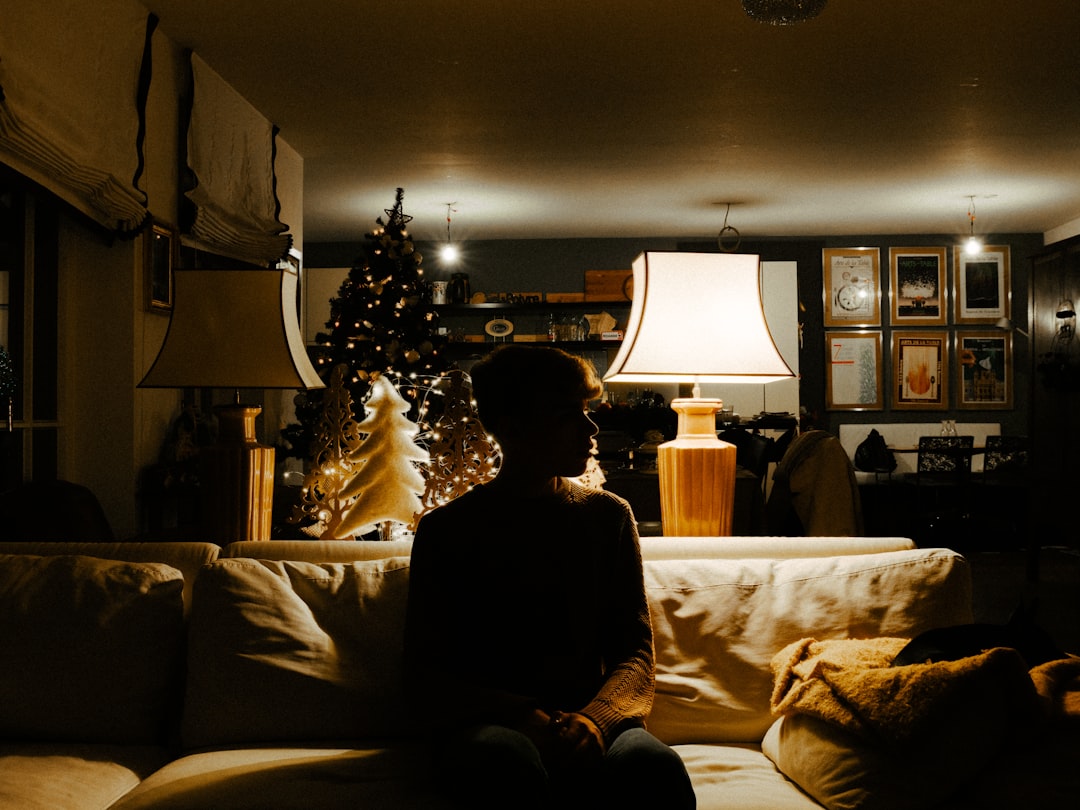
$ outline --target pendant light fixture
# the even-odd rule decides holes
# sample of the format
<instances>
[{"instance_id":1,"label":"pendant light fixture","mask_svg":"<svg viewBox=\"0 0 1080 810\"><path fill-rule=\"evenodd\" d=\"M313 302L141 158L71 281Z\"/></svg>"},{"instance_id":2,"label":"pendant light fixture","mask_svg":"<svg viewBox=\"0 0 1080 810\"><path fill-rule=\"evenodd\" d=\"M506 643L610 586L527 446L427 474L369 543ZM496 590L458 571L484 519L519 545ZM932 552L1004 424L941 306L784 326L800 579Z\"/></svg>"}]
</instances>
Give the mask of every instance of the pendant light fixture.
<instances>
[{"instance_id":1,"label":"pendant light fixture","mask_svg":"<svg viewBox=\"0 0 1080 810\"><path fill-rule=\"evenodd\" d=\"M446 242L440 250L440 258L443 264L448 266L457 264L460 257L460 253L457 247L452 243L451 236L451 214L457 210L452 208L456 203L452 202L446 204L447 209L446 222Z\"/></svg>"},{"instance_id":2,"label":"pendant light fixture","mask_svg":"<svg viewBox=\"0 0 1080 810\"><path fill-rule=\"evenodd\" d=\"M982 248L982 242L974 235L974 226L976 217L974 201L975 195L969 195L969 201L968 216L970 225L969 236L964 247L964 252L969 255L975 254L981 252Z\"/></svg>"},{"instance_id":3,"label":"pendant light fixture","mask_svg":"<svg viewBox=\"0 0 1080 810\"><path fill-rule=\"evenodd\" d=\"M739 232L735 227L728 224L728 218L732 203L726 203L727 207L723 226L718 235L717 241L719 249L723 252L728 253L732 253L737 250L741 241L741 236Z\"/></svg>"}]
</instances>

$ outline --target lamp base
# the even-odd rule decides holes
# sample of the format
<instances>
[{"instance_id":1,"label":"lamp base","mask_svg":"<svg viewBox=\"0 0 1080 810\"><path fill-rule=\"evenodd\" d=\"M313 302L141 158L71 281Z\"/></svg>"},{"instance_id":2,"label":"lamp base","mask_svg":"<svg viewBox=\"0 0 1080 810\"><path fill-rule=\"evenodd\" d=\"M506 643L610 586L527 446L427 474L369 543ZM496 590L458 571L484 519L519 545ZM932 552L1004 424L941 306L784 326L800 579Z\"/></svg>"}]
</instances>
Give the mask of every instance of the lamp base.
<instances>
[{"instance_id":1,"label":"lamp base","mask_svg":"<svg viewBox=\"0 0 1080 810\"><path fill-rule=\"evenodd\" d=\"M209 540L220 543L250 540L270 540L271 534L275 455L275 448L259 444L255 437L255 419L261 412L261 407L236 404L215 407L219 426L218 443L202 449L203 487L203 522Z\"/></svg>"},{"instance_id":2,"label":"lamp base","mask_svg":"<svg viewBox=\"0 0 1080 810\"><path fill-rule=\"evenodd\" d=\"M671 407L678 415L678 431L675 439L659 445L657 458L660 480L662 530L665 536L730 536L732 531L736 466L736 447L720 440L716 435L715 414L724 406L720 399L685 398L672 400Z\"/></svg>"}]
</instances>

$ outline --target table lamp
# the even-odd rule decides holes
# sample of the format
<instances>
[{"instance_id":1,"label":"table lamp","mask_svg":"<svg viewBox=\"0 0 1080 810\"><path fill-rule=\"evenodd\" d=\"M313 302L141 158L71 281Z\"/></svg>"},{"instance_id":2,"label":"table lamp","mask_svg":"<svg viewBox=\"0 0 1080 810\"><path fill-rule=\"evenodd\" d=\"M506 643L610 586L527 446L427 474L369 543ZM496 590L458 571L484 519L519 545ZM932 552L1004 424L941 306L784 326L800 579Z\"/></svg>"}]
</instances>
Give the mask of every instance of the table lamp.
<instances>
[{"instance_id":1,"label":"table lamp","mask_svg":"<svg viewBox=\"0 0 1080 810\"><path fill-rule=\"evenodd\" d=\"M138 386L142 388L226 388L236 391L233 403L214 407L219 426L217 443L201 449L203 524L214 542L270 539L274 477L275 449L257 442L254 422L262 408L241 403L239 389L311 389L325 386L307 356L299 328L296 306L297 272L291 269L179 270L174 271L174 307L166 336L157 358Z\"/></svg>"},{"instance_id":2,"label":"table lamp","mask_svg":"<svg viewBox=\"0 0 1080 810\"><path fill-rule=\"evenodd\" d=\"M701 399L700 383L768 383L795 376L776 348L765 319L760 291L760 264L758 255L670 252L646 252L633 262L633 298L623 343L604 378L606 382L659 383L693 383L693 397L672 399L671 407L679 415L676 439L659 445L657 459L659 471L663 533L668 536L727 536L731 534L736 465L736 447L717 438L716 413L724 405L721 399Z\"/></svg>"}]
</instances>

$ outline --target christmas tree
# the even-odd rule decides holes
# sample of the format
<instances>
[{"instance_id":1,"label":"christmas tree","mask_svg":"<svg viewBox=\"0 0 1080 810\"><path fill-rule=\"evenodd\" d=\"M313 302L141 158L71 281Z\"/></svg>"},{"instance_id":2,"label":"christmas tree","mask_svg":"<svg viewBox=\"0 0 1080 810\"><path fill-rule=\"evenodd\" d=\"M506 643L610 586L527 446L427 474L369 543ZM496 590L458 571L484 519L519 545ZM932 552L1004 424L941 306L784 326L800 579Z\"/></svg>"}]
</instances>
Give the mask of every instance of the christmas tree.
<instances>
[{"instance_id":1,"label":"christmas tree","mask_svg":"<svg viewBox=\"0 0 1080 810\"><path fill-rule=\"evenodd\" d=\"M354 402L362 402L374 377L379 374L393 378L397 388L410 404L410 419L422 423L426 416L423 410L431 384L452 366L441 354L447 338L437 334L438 316L429 301L428 284L423 278L422 257L412 242L407 227L412 218L403 212L403 189L397 189L395 205L376 220L377 227L365 236L361 254L339 289L337 297L330 300L330 317L326 324L328 331L317 334L313 361L325 380L339 363L351 370L345 381ZM299 424L290 426L283 432L297 456L308 457L315 437L315 426L321 414L321 393L313 390L296 398Z\"/></svg>"}]
</instances>

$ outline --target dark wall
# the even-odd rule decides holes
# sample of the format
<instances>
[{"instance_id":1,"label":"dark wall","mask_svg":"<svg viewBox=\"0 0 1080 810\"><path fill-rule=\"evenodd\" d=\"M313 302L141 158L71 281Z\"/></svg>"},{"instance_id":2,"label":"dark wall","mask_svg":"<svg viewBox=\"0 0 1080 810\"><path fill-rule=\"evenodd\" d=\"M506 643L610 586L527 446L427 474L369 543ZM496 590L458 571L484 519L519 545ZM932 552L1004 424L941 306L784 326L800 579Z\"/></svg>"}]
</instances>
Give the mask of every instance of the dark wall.
<instances>
[{"instance_id":1,"label":"dark wall","mask_svg":"<svg viewBox=\"0 0 1080 810\"><path fill-rule=\"evenodd\" d=\"M951 247L959 242L956 234L893 234L763 239L745 238L738 247L740 253L757 253L766 261L797 261L803 342L800 358L802 403L808 425L838 432L840 423L935 422L948 418L972 422L1001 422L1003 433L1027 433L1031 360L1028 340L1017 332L1014 336L1014 409L1008 410L894 411L887 394L884 411L825 411L825 352L821 250L828 247L879 247L882 294L883 371L887 382L891 375L888 253L890 246L949 246L948 331L954 333L952 306L953 285ZM625 239L473 240L460 245L464 256L457 269L469 273L472 289L488 292L560 292L583 291L585 270L629 269L634 258L643 251L679 250L718 251L716 239L688 240L661 237ZM1042 234L998 234L985 236L986 243L1010 245L1012 318L1019 328L1028 329L1030 257L1043 250ZM309 267L350 267L360 252L360 242L307 244L304 248L304 264ZM430 280L448 279L453 268L441 267L437 254L438 244L418 242L417 247L425 255L424 268ZM950 391L950 403L956 403L956 390Z\"/></svg>"}]
</instances>

